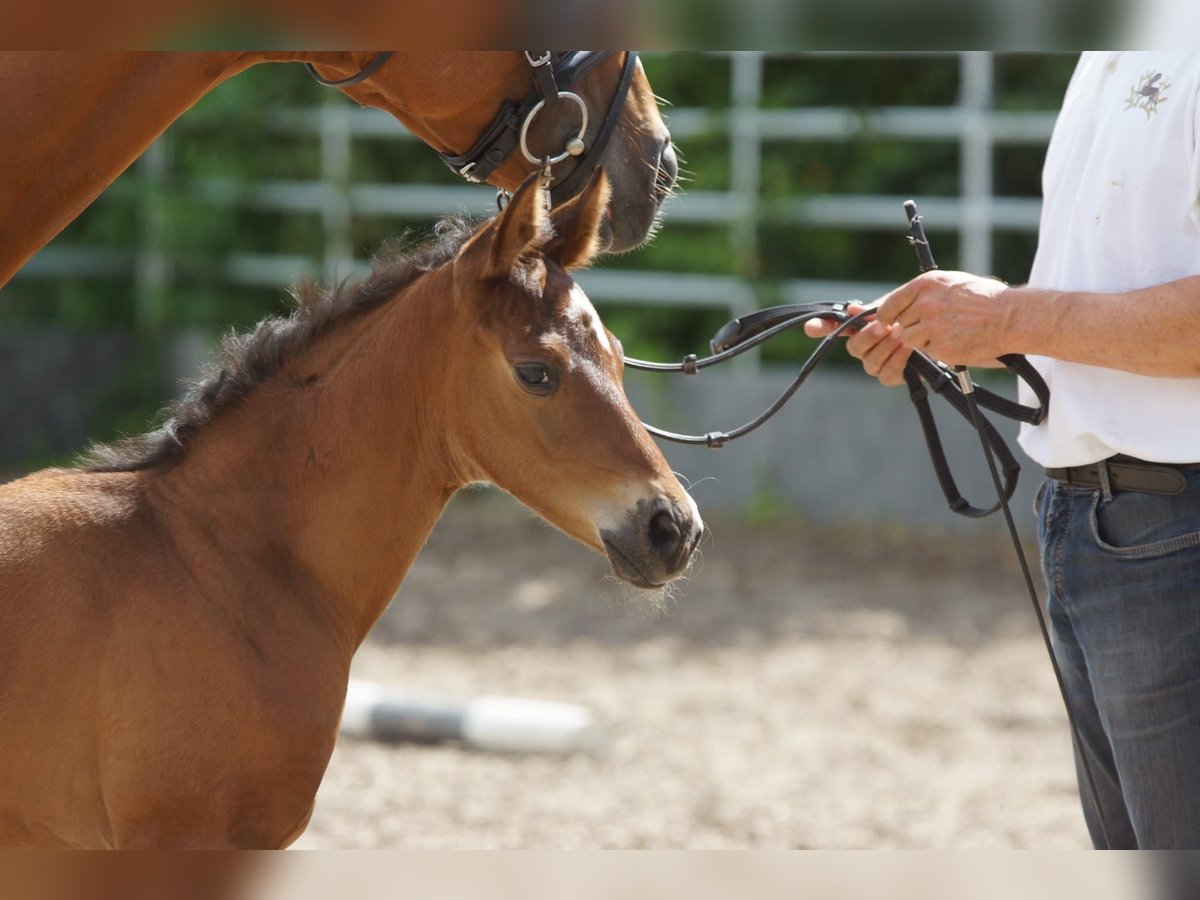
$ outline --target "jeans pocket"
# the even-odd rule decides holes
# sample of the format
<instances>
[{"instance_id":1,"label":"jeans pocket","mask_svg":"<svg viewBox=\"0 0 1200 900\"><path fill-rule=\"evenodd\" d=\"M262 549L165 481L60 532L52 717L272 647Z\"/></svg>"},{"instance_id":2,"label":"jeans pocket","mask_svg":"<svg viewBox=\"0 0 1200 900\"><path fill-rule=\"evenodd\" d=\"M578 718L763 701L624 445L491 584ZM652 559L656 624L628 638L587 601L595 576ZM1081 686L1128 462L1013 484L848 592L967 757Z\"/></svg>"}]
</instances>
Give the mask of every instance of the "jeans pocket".
<instances>
[{"instance_id":1,"label":"jeans pocket","mask_svg":"<svg viewBox=\"0 0 1200 900\"><path fill-rule=\"evenodd\" d=\"M1040 518L1041 512L1042 501L1048 486L1050 483L1050 478L1044 478L1038 488L1032 503L1032 513L1035 518Z\"/></svg>"},{"instance_id":2,"label":"jeans pocket","mask_svg":"<svg viewBox=\"0 0 1200 900\"><path fill-rule=\"evenodd\" d=\"M1200 506L1191 492L1178 495L1160 495L1127 491L1115 493L1110 501L1104 501L1098 490L1093 497L1090 513L1090 524L1095 543L1107 553L1131 559L1145 559L1157 557L1200 545Z\"/></svg>"}]
</instances>

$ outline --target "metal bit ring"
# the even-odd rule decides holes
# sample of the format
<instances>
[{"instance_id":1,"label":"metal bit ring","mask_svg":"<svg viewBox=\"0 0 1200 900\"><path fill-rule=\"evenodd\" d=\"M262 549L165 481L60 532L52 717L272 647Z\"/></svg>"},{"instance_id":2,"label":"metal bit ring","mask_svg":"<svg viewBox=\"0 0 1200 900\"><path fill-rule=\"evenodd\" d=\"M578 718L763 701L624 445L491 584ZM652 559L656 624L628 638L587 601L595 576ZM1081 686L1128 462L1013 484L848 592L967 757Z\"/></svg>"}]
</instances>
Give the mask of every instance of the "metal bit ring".
<instances>
[{"instance_id":1,"label":"metal bit ring","mask_svg":"<svg viewBox=\"0 0 1200 900\"><path fill-rule=\"evenodd\" d=\"M584 140L588 124L588 109L583 99L573 92L559 92L558 99L570 99L576 103L581 113L581 122L577 135L568 141L563 152L556 156L549 157L549 164L554 165L563 161L569 157L581 155L585 148ZM532 122L545 105L545 100L540 100L530 111L522 124L520 134L520 148L522 153L529 162L540 166L547 157L535 155L530 151L527 141L528 131Z\"/></svg>"}]
</instances>

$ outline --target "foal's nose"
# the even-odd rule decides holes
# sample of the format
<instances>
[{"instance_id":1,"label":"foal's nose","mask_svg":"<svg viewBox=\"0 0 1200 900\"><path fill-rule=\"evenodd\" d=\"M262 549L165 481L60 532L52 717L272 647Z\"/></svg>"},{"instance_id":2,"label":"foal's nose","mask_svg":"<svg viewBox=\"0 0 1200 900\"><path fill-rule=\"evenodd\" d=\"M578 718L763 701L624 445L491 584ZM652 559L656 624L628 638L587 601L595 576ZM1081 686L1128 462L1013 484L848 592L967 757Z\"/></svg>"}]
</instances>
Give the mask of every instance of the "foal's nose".
<instances>
[{"instance_id":1,"label":"foal's nose","mask_svg":"<svg viewBox=\"0 0 1200 900\"><path fill-rule=\"evenodd\" d=\"M667 498L661 498L653 502L647 524L648 547L651 553L662 566L663 572L669 577L679 572L687 563L700 538L702 525L691 509Z\"/></svg>"},{"instance_id":2,"label":"foal's nose","mask_svg":"<svg viewBox=\"0 0 1200 900\"><path fill-rule=\"evenodd\" d=\"M615 572L621 577L643 587L659 587L682 574L698 544L703 528L698 511L690 497L660 496L640 500L623 524L601 530L600 536Z\"/></svg>"},{"instance_id":3,"label":"foal's nose","mask_svg":"<svg viewBox=\"0 0 1200 900\"><path fill-rule=\"evenodd\" d=\"M684 532L677 520L674 511L670 509L663 509L653 514L649 522L649 539L651 548L656 555L669 566L679 554L683 541Z\"/></svg>"}]
</instances>

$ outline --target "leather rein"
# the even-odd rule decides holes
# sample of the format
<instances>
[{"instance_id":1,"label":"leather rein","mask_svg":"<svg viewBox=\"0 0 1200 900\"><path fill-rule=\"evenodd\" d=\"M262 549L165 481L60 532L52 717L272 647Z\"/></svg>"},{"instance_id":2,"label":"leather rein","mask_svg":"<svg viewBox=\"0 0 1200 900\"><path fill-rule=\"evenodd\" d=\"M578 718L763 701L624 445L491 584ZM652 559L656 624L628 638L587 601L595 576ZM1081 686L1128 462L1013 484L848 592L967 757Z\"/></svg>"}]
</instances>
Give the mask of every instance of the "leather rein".
<instances>
[{"instance_id":1,"label":"leather rein","mask_svg":"<svg viewBox=\"0 0 1200 900\"><path fill-rule=\"evenodd\" d=\"M637 51L627 50L614 96L594 132L586 101L571 89L600 64L619 51L572 51L558 52L546 51L522 51L533 80L532 90L519 102L504 100L492 121L472 146L463 154L440 153L440 158L452 171L473 183L484 183L518 148L526 159L549 174L554 166L571 159L577 160L575 167L550 187L551 202L556 206L575 194L599 164L603 151L616 128L636 71L638 56ZM554 112L569 107L580 122L559 153L537 153L529 144L529 128L540 114ZM341 80L324 79L309 62L305 64L310 75L322 85L339 88L358 84L378 72L388 61L395 51L383 51L376 54L361 71ZM499 191L498 202L507 192Z\"/></svg>"},{"instance_id":2,"label":"leather rein","mask_svg":"<svg viewBox=\"0 0 1200 900\"><path fill-rule=\"evenodd\" d=\"M1001 496L988 508L974 506L961 495L951 471L929 401L930 391L946 399L954 410L978 430L989 451L998 459L1003 475L1002 500L1012 499L1021 468L1010 448L993 424L981 415L976 427L970 401L1003 417L1030 424L1041 424L1049 409L1049 390L1039 373L1022 355L1010 354L998 360L1030 386L1038 400L1038 407L1027 407L971 383L969 376L919 351L913 351L903 373L910 398L918 414L933 468L951 511L970 518L983 518L1001 509ZM872 308L853 316L848 312L849 302L826 302L769 307L735 319L720 328L710 343L711 355L701 358L689 354L680 364L662 363L626 358L625 365L637 370L695 375L702 369L721 364L815 318L838 322L837 328L825 337L807 358L789 386L758 416L733 430L684 435L645 424L651 435L673 442L717 448L753 432L782 409L834 347L837 338L860 327L876 312ZM929 258L921 257L922 271L934 268L921 222L913 203L911 208L909 241Z\"/></svg>"}]
</instances>

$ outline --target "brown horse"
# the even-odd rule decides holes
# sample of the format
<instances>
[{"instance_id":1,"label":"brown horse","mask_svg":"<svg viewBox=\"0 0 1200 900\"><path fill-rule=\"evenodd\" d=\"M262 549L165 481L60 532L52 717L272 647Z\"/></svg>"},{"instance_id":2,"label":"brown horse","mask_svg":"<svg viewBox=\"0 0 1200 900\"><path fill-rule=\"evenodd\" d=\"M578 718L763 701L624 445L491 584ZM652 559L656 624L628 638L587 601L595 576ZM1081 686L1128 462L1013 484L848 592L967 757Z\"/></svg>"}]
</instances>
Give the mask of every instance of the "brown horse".
<instances>
[{"instance_id":1,"label":"brown horse","mask_svg":"<svg viewBox=\"0 0 1200 900\"><path fill-rule=\"evenodd\" d=\"M266 319L252 334L227 341L222 360L172 408L159 431L93 452L86 468L45 470L0 487L0 844L102 847L285 846L303 831L335 740L352 655L390 600L451 495L468 483L489 482L508 491L562 530L608 556L616 575L645 588L660 587L684 570L702 531L698 512L630 407L622 389L622 350L566 271L585 265L595 252L609 188L600 169L578 197L548 215L539 185L527 180L501 215L475 231L444 229L438 243L381 264L366 281L321 294L305 289L291 319Z\"/></svg>"},{"instance_id":2,"label":"brown horse","mask_svg":"<svg viewBox=\"0 0 1200 900\"><path fill-rule=\"evenodd\" d=\"M330 80L353 76L376 56L369 52L236 52L220 53L0 52L0 150L0 220L0 286L95 199L173 121L213 87L252 66L263 62L308 62ZM494 51L397 52L365 81L341 89L359 103L388 111L431 147L443 153L460 154L468 150L490 124L503 100L519 101L529 94L534 83L523 53ZM642 243L653 228L660 203L673 185L678 168L668 133L639 63L617 127L600 157L613 186L613 204L601 225L601 250L624 251ZM593 134L620 81L624 53L611 56L573 88L592 110ZM539 115L530 128L530 145L539 148L561 147L572 124L568 112ZM517 151L488 178L491 184L511 191L527 176L533 166ZM566 160L555 172L565 175L574 161Z\"/></svg>"}]
</instances>

